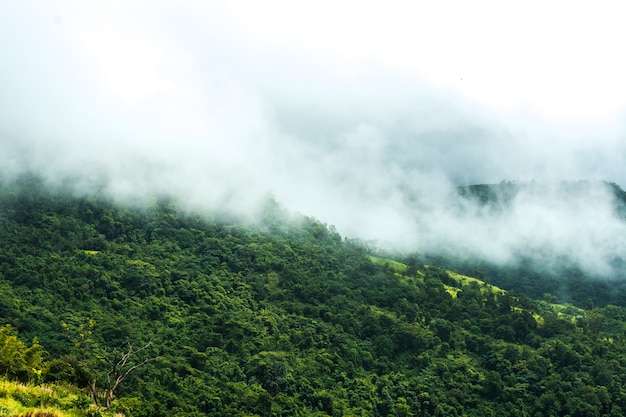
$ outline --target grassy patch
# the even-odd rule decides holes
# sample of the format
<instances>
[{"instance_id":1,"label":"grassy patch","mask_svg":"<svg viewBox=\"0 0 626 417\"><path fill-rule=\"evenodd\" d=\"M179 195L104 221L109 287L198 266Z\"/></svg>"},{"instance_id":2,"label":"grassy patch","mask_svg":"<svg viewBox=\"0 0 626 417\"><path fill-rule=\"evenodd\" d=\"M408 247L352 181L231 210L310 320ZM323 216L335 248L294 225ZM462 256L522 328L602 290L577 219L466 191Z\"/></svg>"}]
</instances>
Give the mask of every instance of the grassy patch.
<instances>
[{"instance_id":1,"label":"grassy patch","mask_svg":"<svg viewBox=\"0 0 626 417\"><path fill-rule=\"evenodd\" d=\"M488 284L483 281L479 279L459 274L449 270L447 270L448 275L462 286L470 285L473 283L478 284L481 288L482 291L489 291L496 294L501 295L505 294L506 291L494 285Z\"/></svg>"},{"instance_id":2,"label":"grassy patch","mask_svg":"<svg viewBox=\"0 0 626 417\"><path fill-rule=\"evenodd\" d=\"M454 287L447 285L444 284L444 287L448 293L453 297L451 298L456 298L458 294L461 290L460 288Z\"/></svg>"},{"instance_id":3,"label":"grassy patch","mask_svg":"<svg viewBox=\"0 0 626 417\"><path fill-rule=\"evenodd\" d=\"M75 387L71 386L25 384L0 378L0 416L31 417L84 417L88 409L94 409L100 416L116 416L113 413L94 408L91 400Z\"/></svg>"},{"instance_id":4,"label":"grassy patch","mask_svg":"<svg viewBox=\"0 0 626 417\"><path fill-rule=\"evenodd\" d=\"M370 256L371 261L376 265L384 266L386 268L396 273L403 274L407 272L408 266L400 262L389 259L376 257L374 256Z\"/></svg>"}]
</instances>

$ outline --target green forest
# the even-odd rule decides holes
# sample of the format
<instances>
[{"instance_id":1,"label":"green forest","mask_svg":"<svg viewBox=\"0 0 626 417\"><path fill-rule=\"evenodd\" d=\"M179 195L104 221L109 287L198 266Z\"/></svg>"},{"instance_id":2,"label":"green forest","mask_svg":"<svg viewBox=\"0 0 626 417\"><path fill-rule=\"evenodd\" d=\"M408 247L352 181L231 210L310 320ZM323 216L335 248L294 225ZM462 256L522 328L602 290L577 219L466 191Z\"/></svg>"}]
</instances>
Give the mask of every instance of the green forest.
<instances>
[{"instance_id":1,"label":"green forest","mask_svg":"<svg viewBox=\"0 0 626 417\"><path fill-rule=\"evenodd\" d=\"M380 254L359 241L343 238L330 226L310 217L292 215L268 200L261 220L247 223L223 216L191 212L165 196L142 208L119 204L97 194L84 196L28 175L0 186L0 415L14 415L18 403L23 416L234 416L492 416L569 417L623 416L626 409L626 310L618 302L606 303L601 292L582 289L563 305L549 293L552 277L531 292L509 285L523 270L508 271L417 255L393 256ZM58 411L28 411L53 403Z\"/></svg>"}]
</instances>

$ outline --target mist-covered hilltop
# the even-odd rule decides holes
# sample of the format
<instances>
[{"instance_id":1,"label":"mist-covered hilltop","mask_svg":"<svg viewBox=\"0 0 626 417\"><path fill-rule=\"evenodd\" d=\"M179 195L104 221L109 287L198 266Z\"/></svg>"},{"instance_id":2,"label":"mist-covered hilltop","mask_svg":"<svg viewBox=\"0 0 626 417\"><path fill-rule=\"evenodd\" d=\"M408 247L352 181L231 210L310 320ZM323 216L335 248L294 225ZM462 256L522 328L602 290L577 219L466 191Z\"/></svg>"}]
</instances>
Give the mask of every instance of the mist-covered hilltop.
<instances>
[{"instance_id":1,"label":"mist-covered hilltop","mask_svg":"<svg viewBox=\"0 0 626 417\"><path fill-rule=\"evenodd\" d=\"M483 206L493 210L509 210L514 209L517 199L532 195L544 198L550 196L562 199L587 199L589 204L593 205L593 199L602 196L613 202L614 214L626 221L626 193L618 184L604 181L593 180L565 181L547 185L536 182L523 182L502 180L499 184L477 184L458 187L458 194L465 199L479 201Z\"/></svg>"},{"instance_id":2,"label":"mist-covered hilltop","mask_svg":"<svg viewBox=\"0 0 626 417\"><path fill-rule=\"evenodd\" d=\"M470 257L444 251L431 254L432 258L442 257L438 260L472 275L488 276L494 284L538 298L548 294L582 306L589 302L623 305L626 293L626 283L624 239L620 234L626 221L626 194L617 184L600 181L585 181L563 182L551 185L503 181L498 184L484 184L461 187L457 190L461 198L479 206L501 230L493 232L494 242L503 234L516 234L525 233L526 239L518 241L511 249L512 257L505 262L487 257Z\"/></svg>"},{"instance_id":3,"label":"mist-covered hilltop","mask_svg":"<svg viewBox=\"0 0 626 417\"><path fill-rule=\"evenodd\" d=\"M25 0L0 3L0 320L14 327L4 327L5 342L19 337L34 350L0 348L0 374L26 383L73 382L85 390L75 401L79 414L95 415L84 395L116 412L140 416L485 416L625 415L624 309L606 303L624 303L623 257L626 251L623 191L599 182L559 184L562 179L607 179L626 186L626 62L619 53L626 29L618 3L608 5L474 2L340 2L202 2L190 0L88 2ZM0 389L0 414L31 416L43 390ZM121 368L109 365L120 357L144 363L114 388ZM523 183L457 188L462 184L494 183L504 178L520 179ZM49 355L38 362L31 352L41 352L35 336ZM544 298L540 302L509 291Z\"/></svg>"},{"instance_id":4,"label":"mist-covered hilltop","mask_svg":"<svg viewBox=\"0 0 626 417\"><path fill-rule=\"evenodd\" d=\"M129 416L211 415L220 416L342 416L539 415L620 415L626 408L624 326L626 312L622 307L585 305L586 309L527 298L432 264L417 256L393 259L383 258L359 242L341 237L336 231L309 217L288 215L275 204L268 204L256 224L182 210L165 197L141 207L122 206L102 196L77 196L66 190L50 190L41 179L26 177L0 188L0 320L13 326L20 338L38 341L48 353L31 382L72 382L101 403ZM143 363L108 396L107 373L112 370L109 360L130 350L146 348L130 358L132 364ZM7 377L19 379L25 375L4 361L8 352L0 351L0 361Z\"/></svg>"},{"instance_id":5,"label":"mist-covered hilltop","mask_svg":"<svg viewBox=\"0 0 626 417\"><path fill-rule=\"evenodd\" d=\"M521 261L539 265L544 271L557 270L565 265L577 268L589 275L605 278L610 278L622 273L621 265L626 248L626 225L624 193L617 185L599 181L577 181L551 184L503 182L496 185L476 185L458 188L448 199L448 204L430 214L426 212L426 219L432 218L435 223L422 238L426 241L420 246L424 253L448 254L459 259L478 259L488 263L504 266L514 266ZM427 230L427 220L421 220Z\"/></svg>"}]
</instances>

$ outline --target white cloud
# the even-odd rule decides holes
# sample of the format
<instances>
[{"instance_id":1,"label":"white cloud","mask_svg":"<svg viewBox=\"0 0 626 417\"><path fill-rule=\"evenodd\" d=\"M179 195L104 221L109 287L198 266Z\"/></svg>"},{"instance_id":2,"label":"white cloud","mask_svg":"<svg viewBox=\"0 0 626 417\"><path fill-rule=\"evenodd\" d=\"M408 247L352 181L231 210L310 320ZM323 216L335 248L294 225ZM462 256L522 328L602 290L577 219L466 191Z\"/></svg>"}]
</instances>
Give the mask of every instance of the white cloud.
<instances>
[{"instance_id":1,"label":"white cloud","mask_svg":"<svg viewBox=\"0 0 626 417\"><path fill-rule=\"evenodd\" d=\"M254 2L154 1L31 1L0 4L0 158L4 174L32 168L53 179L69 176L82 178L85 184L106 175L110 193L133 198L154 192L173 192L195 206L241 209L252 206L270 192L290 208L335 224L341 233L387 242L404 249L442 247L507 261L523 245L548 247L601 267L608 254L617 254L626 246L620 237L622 226L611 214L606 197L589 206L565 200L518 200L507 216L488 216L471 204L461 211L449 197L457 184L498 182L502 179L552 181L584 179L608 179L626 185L623 109L626 102L625 62L618 48L625 31L613 2L590 5L555 2L401 2L374 3L321 1L305 4L282 1Z\"/></svg>"}]
</instances>

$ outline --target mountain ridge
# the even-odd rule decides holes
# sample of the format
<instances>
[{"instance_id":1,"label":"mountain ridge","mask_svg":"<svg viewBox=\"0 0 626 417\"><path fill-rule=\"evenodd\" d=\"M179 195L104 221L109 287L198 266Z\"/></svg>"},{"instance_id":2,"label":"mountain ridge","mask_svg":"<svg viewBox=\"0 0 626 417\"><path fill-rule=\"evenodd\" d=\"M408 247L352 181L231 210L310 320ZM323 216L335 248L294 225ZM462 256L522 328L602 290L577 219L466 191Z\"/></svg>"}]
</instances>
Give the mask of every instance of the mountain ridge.
<instances>
[{"instance_id":1,"label":"mountain ridge","mask_svg":"<svg viewBox=\"0 0 626 417\"><path fill-rule=\"evenodd\" d=\"M123 207L102 199L47 192L42 183L0 192L0 320L12 324L26 341L36 336L48 352L42 377L45 382L71 382L87 390L91 381L104 388L107 366L101 355L131 343L148 348L154 360L135 370L113 395L135 407L126 412L131 416L200 415L230 416L481 415L492 413L506 417L527 414L614 415L625 409L623 364L626 358L624 309L616 306L579 308L533 300L520 294L495 291L482 278L464 278L441 264L414 256L386 258L357 241L343 238L332 228L308 217L286 219L279 206L269 204L262 222L253 225L210 218L182 211L165 198L144 209ZM83 339L69 338L66 329L90 329Z\"/></svg>"}]
</instances>

